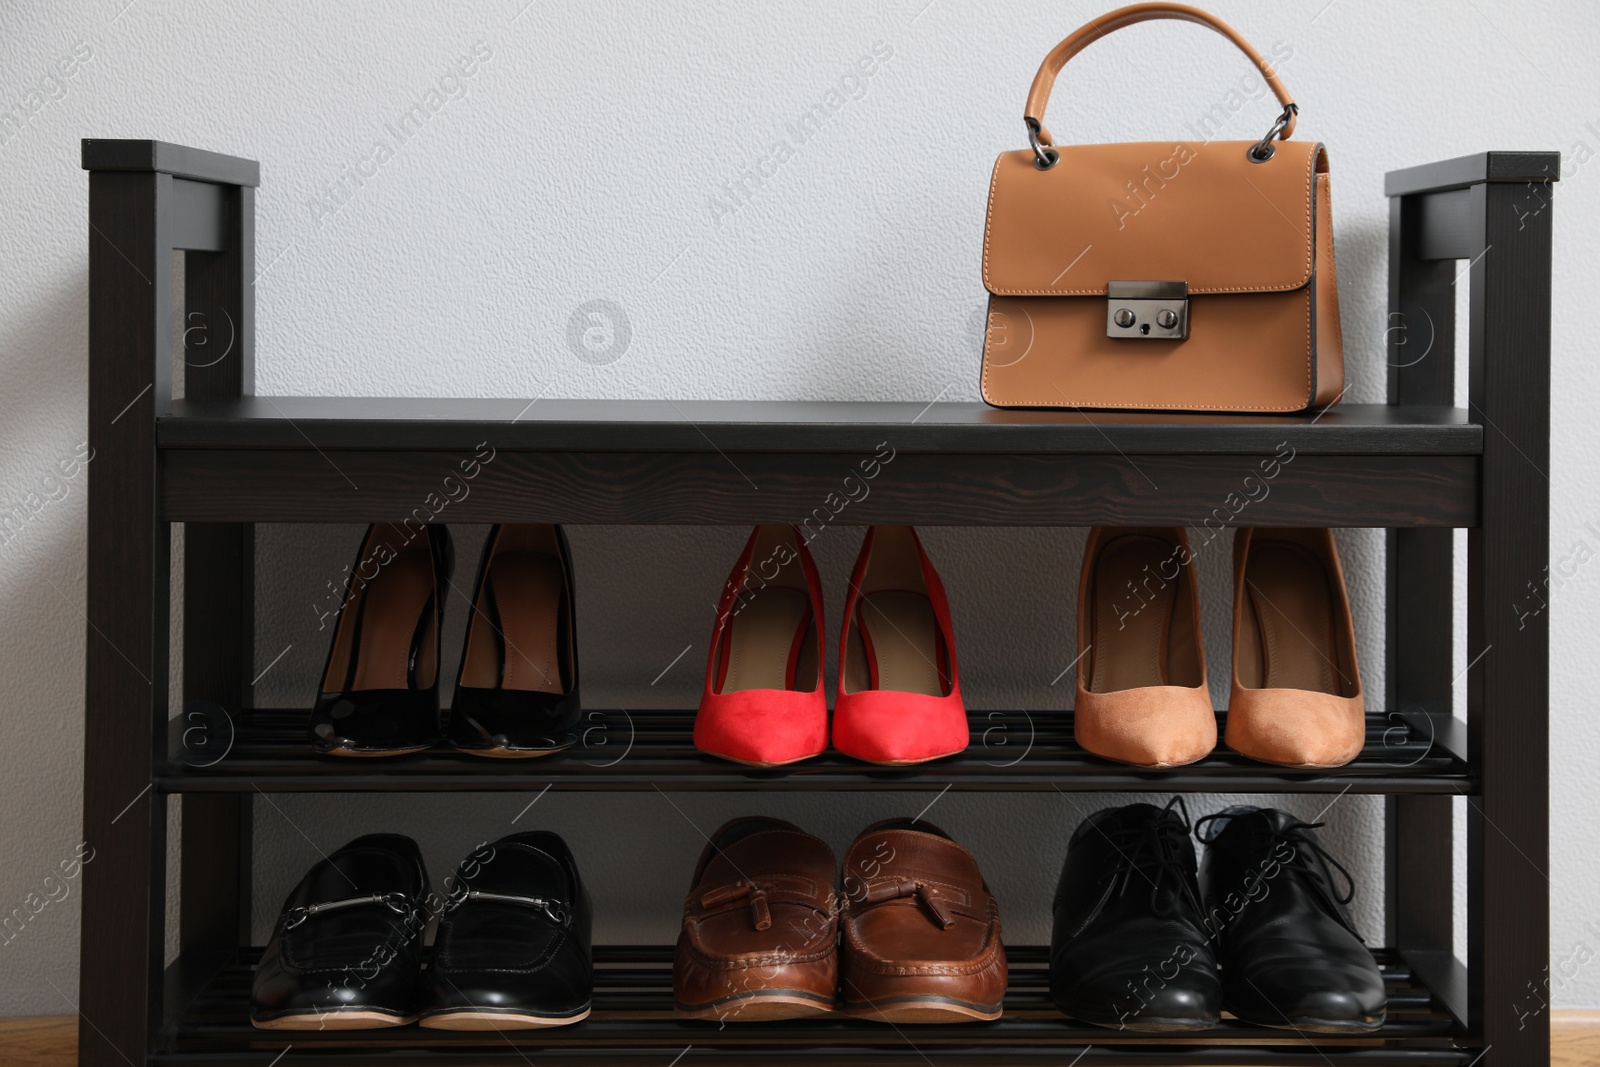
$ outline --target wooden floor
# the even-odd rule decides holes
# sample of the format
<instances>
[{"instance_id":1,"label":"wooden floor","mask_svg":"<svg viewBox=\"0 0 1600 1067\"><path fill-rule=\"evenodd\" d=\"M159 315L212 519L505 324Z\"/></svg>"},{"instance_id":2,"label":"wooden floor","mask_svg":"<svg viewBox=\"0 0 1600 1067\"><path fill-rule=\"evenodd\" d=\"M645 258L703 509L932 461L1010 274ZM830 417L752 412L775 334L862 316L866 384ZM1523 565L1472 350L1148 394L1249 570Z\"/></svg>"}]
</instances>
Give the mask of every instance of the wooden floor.
<instances>
[{"instance_id":1,"label":"wooden floor","mask_svg":"<svg viewBox=\"0 0 1600 1067\"><path fill-rule=\"evenodd\" d=\"M73 1067L76 1062L76 1035L75 1018L70 1016L0 1019L0 1067ZM1600 1067L1600 1011L1555 1011L1552 1016L1552 1067Z\"/></svg>"}]
</instances>

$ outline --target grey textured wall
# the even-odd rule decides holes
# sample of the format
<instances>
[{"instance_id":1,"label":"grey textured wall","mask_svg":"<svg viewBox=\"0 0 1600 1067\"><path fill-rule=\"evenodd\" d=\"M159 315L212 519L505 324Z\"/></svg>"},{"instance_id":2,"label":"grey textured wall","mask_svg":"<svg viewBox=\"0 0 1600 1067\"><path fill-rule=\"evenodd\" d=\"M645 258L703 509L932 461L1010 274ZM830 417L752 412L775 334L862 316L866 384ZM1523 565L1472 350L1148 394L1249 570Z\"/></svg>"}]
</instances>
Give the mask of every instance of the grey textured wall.
<instances>
[{"instance_id":1,"label":"grey textured wall","mask_svg":"<svg viewBox=\"0 0 1600 1067\"><path fill-rule=\"evenodd\" d=\"M0 773L0 911L20 905L79 843L84 474L63 475L85 434L86 179L76 164L81 136L152 137L259 158L259 391L264 394L975 399L983 295L978 272L985 189L995 153L1019 146L1026 85L1049 47L1106 4L1026 0L820 0L810 3L576 1L237 5L181 0L20 0L0 7L0 506L28 505L32 517L0 546L0 676L9 682L6 721L18 743ZM1557 197L1554 446L1553 485L1552 578L1554 1002L1600 1005L1600 967L1558 965L1594 953L1597 746L1588 706L1600 676L1593 650L1600 485L1593 472L1595 369L1585 314L1596 290L1600 18L1579 1L1212 0L1210 6L1263 48L1289 47L1280 71L1302 105L1301 132L1329 144L1351 401L1383 398L1385 170L1488 148L1556 148L1569 155ZM582 598L582 652L592 701L645 708L693 701L715 594L743 534L737 530L573 529ZM667 939L702 830L738 811L794 816L841 847L872 818L919 808L927 796L562 796L550 792L520 820L567 832L597 889L604 939ZM973 706L1058 710L1069 701L1050 681L1069 663L1080 531L926 531L954 601L964 675ZM1065 141L1173 138L1252 80L1248 63L1198 28L1139 26L1083 54L1061 78L1049 125ZM436 878L476 841L508 830L530 795L462 797L278 797L258 803L259 921L312 859L359 831L397 827L422 838ZM1068 833L1093 797L948 796L929 813L974 848L998 890L1013 938L1043 939L1048 896ZM324 646L311 605L348 561L358 530L272 528L262 533L259 669L288 649L261 681L261 703L309 701ZM76 893L48 907L0 951L0 1012L69 1011L78 953ZM1358 873L1363 928L1378 931L1380 804L1348 795L1327 812L1332 842ZM1381 693L1381 536L1358 530L1344 536L1368 692ZM1213 689L1226 695L1225 553L1202 562ZM859 534L838 528L817 544L833 610ZM590 301L609 300L628 321L603 354L582 345ZM1222 136L1259 137L1275 109L1246 99ZM835 89L841 106L814 132L793 125ZM429 117L408 136L393 127L419 101ZM871 78L843 80L877 47Z\"/></svg>"}]
</instances>

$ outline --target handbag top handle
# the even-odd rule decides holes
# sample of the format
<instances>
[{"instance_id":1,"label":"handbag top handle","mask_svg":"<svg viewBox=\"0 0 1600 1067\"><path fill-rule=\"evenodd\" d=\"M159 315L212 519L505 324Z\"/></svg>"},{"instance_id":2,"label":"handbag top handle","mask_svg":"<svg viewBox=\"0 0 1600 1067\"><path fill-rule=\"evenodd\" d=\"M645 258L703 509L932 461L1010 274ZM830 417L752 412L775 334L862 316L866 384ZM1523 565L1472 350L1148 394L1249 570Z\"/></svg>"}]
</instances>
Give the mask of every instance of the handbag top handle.
<instances>
[{"instance_id":1,"label":"handbag top handle","mask_svg":"<svg viewBox=\"0 0 1600 1067\"><path fill-rule=\"evenodd\" d=\"M1132 4L1095 18L1061 41L1045 58L1030 88L1025 114L1030 140L1041 169L1050 169L1060 157L1052 148L1053 139L1042 121L1057 74L1071 58L1095 41L1121 28L1150 20L1169 19L1194 23L1211 29L1227 38L1253 62L1283 107L1283 112L1273 126L1252 151L1254 159L1263 160L1272 155L1270 142L1275 138L1287 139L1294 130L1298 108L1270 63L1234 29L1211 14L1187 4L1160 2Z\"/></svg>"}]
</instances>

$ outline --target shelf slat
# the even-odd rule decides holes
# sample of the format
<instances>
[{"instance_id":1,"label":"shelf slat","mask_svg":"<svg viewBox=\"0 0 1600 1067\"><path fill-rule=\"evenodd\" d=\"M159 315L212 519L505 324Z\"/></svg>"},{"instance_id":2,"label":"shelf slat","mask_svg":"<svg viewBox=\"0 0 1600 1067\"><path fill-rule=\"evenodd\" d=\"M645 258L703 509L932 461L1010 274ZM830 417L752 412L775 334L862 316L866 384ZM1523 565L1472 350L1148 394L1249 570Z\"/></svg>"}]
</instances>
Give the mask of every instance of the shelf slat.
<instances>
[{"instance_id":1,"label":"shelf slat","mask_svg":"<svg viewBox=\"0 0 1600 1067\"><path fill-rule=\"evenodd\" d=\"M1004 1018L993 1023L949 1026L885 1026L868 1021L831 1018L753 1024L682 1022L672 1019L671 947L597 946L595 1007L589 1020L573 1026L521 1032L463 1034L408 1027L387 1030L275 1032L253 1030L246 1011L256 949L222 971L196 995L167 1036L167 1048L155 1063L214 1063L229 1055L237 1062L267 1062L290 1046L295 1063L317 1063L319 1054L341 1063L371 1059L394 1065L436 1063L448 1052L475 1062L529 1059L537 1063L655 1061L659 1067L690 1046L720 1063L751 1062L895 1062L895 1057L931 1055L941 1063L1070 1062L1087 1047L1082 1062L1231 1064L1372 1063L1468 1063L1473 1052L1455 1047L1456 1026L1425 985L1392 952L1378 952L1389 993L1388 1022L1378 1033L1356 1037L1317 1035L1310 1040L1294 1032L1248 1025L1226 1018L1216 1029L1193 1035L1153 1035L1085 1026L1060 1015L1048 996L1047 950L1041 947L1010 947L1011 981Z\"/></svg>"},{"instance_id":2,"label":"shelf slat","mask_svg":"<svg viewBox=\"0 0 1600 1067\"><path fill-rule=\"evenodd\" d=\"M670 791L914 791L935 790L1322 793L1392 794L1405 793L1465 794L1475 792L1466 765L1409 720L1374 712L1368 715L1366 749L1343 769L1303 771L1274 767L1246 759L1220 746L1210 758L1181 769L1153 771L1122 766L1093 756L1075 745L1070 711L971 711L971 747L959 756L909 768L878 767L832 753L800 764L768 770L748 768L700 753L693 747L691 710L588 711L581 746L563 755L526 760L486 760L444 750L393 759L357 760L313 756L308 747L304 710L259 710L244 712L231 748L219 762L215 751L196 752L183 763L182 719L174 720L173 759L156 777L157 788L167 792L345 792L508 791L553 788L596 791L664 789ZM1226 716L1219 712L1219 737Z\"/></svg>"}]
</instances>

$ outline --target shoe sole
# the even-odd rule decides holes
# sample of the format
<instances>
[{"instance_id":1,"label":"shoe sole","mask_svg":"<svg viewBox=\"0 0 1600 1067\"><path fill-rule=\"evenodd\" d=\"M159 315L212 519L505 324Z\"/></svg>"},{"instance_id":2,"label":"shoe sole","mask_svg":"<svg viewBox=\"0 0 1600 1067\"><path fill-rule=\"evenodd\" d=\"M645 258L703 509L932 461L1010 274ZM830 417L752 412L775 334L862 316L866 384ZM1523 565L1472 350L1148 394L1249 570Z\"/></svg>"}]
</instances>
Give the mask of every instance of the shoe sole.
<instances>
[{"instance_id":1,"label":"shoe sole","mask_svg":"<svg viewBox=\"0 0 1600 1067\"><path fill-rule=\"evenodd\" d=\"M272 1030L316 1031L321 1030L358 1030L390 1028L408 1025L417 1021L416 1015L398 1015L366 1010L332 1010L323 1012L302 1012L267 1019L251 1018L252 1025L257 1029Z\"/></svg>"},{"instance_id":2,"label":"shoe sole","mask_svg":"<svg viewBox=\"0 0 1600 1067\"><path fill-rule=\"evenodd\" d=\"M931 997L911 997L907 998L881 1001L874 1004L845 1004L842 1010L846 1016L898 1024L945 1024L997 1020L1003 1015L1003 1005L976 1005L947 998Z\"/></svg>"},{"instance_id":3,"label":"shoe sole","mask_svg":"<svg viewBox=\"0 0 1600 1067\"><path fill-rule=\"evenodd\" d=\"M501 1012L472 1009L436 1013L422 1016L418 1023L422 1028L453 1031L493 1031L549 1028L574 1024L588 1018L592 1009L586 1007L581 1013L567 1016L551 1016L512 1011Z\"/></svg>"},{"instance_id":4,"label":"shoe sole","mask_svg":"<svg viewBox=\"0 0 1600 1067\"><path fill-rule=\"evenodd\" d=\"M914 759L894 760L876 760L856 755L840 750L842 754L854 759L877 766L896 767L914 766L958 755L966 751L971 746L965 746L946 752Z\"/></svg>"},{"instance_id":5,"label":"shoe sole","mask_svg":"<svg viewBox=\"0 0 1600 1067\"><path fill-rule=\"evenodd\" d=\"M683 1020L746 1022L789 1020L831 1014L836 1010L832 1000L796 991L767 991L755 993L742 994L698 1006L675 1004L674 1017Z\"/></svg>"},{"instance_id":6,"label":"shoe sole","mask_svg":"<svg viewBox=\"0 0 1600 1067\"><path fill-rule=\"evenodd\" d=\"M1165 1033L1200 1032L1213 1029L1220 1023L1220 1018L1214 1017L1208 1020L1201 1020L1173 1017L1149 1017L1135 1014L1122 1019L1112 1019L1074 1011L1058 1003L1056 1007L1065 1016L1075 1021L1110 1030L1135 1033Z\"/></svg>"},{"instance_id":7,"label":"shoe sole","mask_svg":"<svg viewBox=\"0 0 1600 1067\"><path fill-rule=\"evenodd\" d=\"M1359 752L1349 760L1339 763L1291 763L1272 760L1233 748L1229 745L1229 750L1256 762L1272 766L1301 770L1323 770L1338 769L1347 766L1361 756Z\"/></svg>"},{"instance_id":8,"label":"shoe sole","mask_svg":"<svg viewBox=\"0 0 1600 1067\"><path fill-rule=\"evenodd\" d=\"M768 769L787 766L820 756L821 752L811 753L788 760L780 761L752 761L704 749L699 749L704 753L743 766L759 769Z\"/></svg>"},{"instance_id":9,"label":"shoe sole","mask_svg":"<svg viewBox=\"0 0 1600 1067\"><path fill-rule=\"evenodd\" d=\"M1282 1015L1272 1020L1254 1019L1235 1013L1235 1018L1242 1022L1269 1028L1307 1033L1317 1033L1343 1035L1368 1034L1380 1030L1386 1022L1386 1012L1368 1020L1332 1020L1300 1017L1286 1020Z\"/></svg>"},{"instance_id":10,"label":"shoe sole","mask_svg":"<svg viewBox=\"0 0 1600 1067\"><path fill-rule=\"evenodd\" d=\"M534 750L528 749L510 749L504 748L486 749L457 747L455 751L466 755L484 758L507 759L519 759L544 757L568 751L574 746Z\"/></svg>"}]
</instances>

